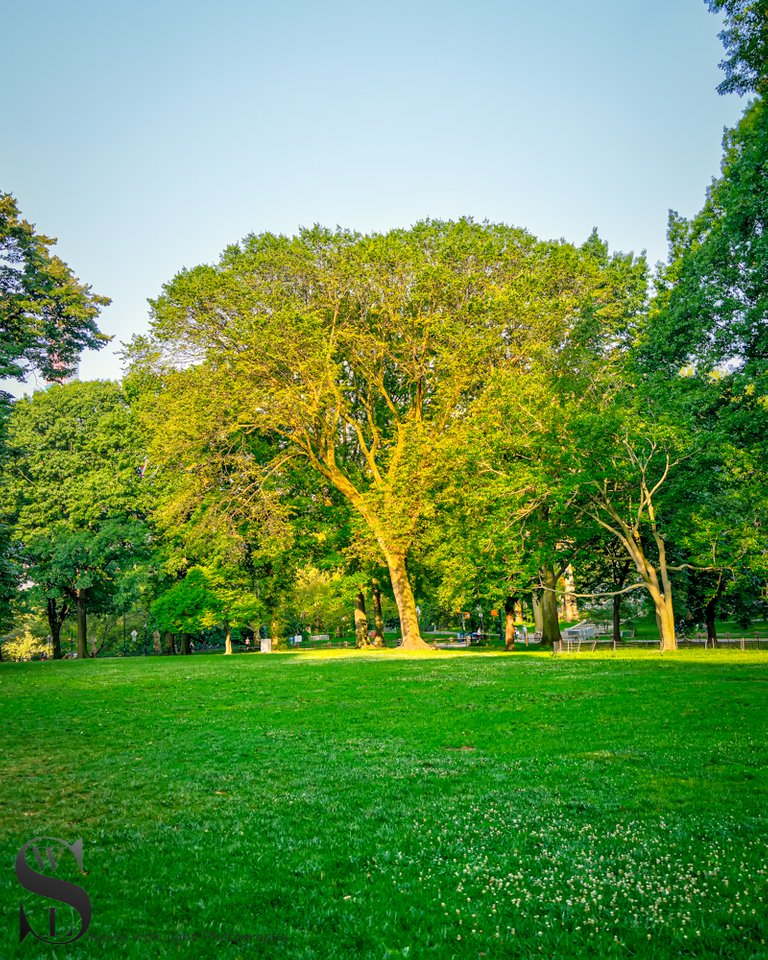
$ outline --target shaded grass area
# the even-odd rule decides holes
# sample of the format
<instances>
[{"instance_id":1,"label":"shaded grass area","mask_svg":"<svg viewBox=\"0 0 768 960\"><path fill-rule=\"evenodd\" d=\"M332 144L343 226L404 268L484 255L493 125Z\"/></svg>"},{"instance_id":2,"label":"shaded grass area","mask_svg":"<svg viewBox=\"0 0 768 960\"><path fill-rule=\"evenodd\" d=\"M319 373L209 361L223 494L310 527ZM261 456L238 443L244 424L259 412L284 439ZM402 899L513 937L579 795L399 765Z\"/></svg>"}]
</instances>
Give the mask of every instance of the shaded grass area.
<instances>
[{"instance_id":1,"label":"shaded grass area","mask_svg":"<svg viewBox=\"0 0 768 960\"><path fill-rule=\"evenodd\" d=\"M273 656L162 658L143 660L10 664L0 667L3 802L0 955L35 957L527 957L766 957L768 878L767 657L756 653L604 653L561 658L538 654L408 654L331 651ZM91 896L94 918L87 936L71 949L18 941L18 903L21 895L43 929L42 906L16 882L12 863L23 842L42 835L83 840L86 876L71 875Z\"/></svg>"}]
</instances>

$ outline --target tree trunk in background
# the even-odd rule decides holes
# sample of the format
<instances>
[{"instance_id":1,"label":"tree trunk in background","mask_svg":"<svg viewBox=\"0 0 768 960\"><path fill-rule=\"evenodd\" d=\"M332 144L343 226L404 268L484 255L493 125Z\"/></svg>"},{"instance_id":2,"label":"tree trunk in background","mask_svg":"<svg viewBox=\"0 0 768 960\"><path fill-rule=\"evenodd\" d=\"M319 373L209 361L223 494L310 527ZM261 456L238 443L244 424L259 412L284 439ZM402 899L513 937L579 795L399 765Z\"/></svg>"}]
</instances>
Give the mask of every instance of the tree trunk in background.
<instances>
[{"instance_id":1,"label":"tree trunk in background","mask_svg":"<svg viewBox=\"0 0 768 960\"><path fill-rule=\"evenodd\" d=\"M579 619L579 614L578 607L575 596L575 585L573 569L571 564L568 564L563 577L565 590L563 606L564 612L564 619L571 621L575 621Z\"/></svg>"},{"instance_id":2,"label":"tree trunk in background","mask_svg":"<svg viewBox=\"0 0 768 960\"><path fill-rule=\"evenodd\" d=\"M84 659L88 657L87 644L87 613L86 590L82 588L75 589L77 624L77 653L78 659Z\"/></svg>"},{"instance_id":3,"label":"tree trunk in background","mask_svg":"<svg viewBox=\"0 0 768 960\"><path fill-rule=\"evenodd\" d=\"M270 634L272 642L272 647L274 651L280 647L280 638L279 634L280 626L280 622L279 617L275 614L273 614L270 621Z\"/></svg>"},{"instance_id":4,"label":"tree trunk in background","mask_svg":"<svg viewBox=\"0 0 768 960\"><path fill-rule=\"evenodd\" d=\"M707 643L714 648L718 646L718 641L715 618L717 600L717 596L712 596L705 605L705 617L707 637Z\"/></svg>"},{"instance_id":5,"label":"tree trunk in background","mask_svg":"<svg viewBox=\"0 0 768 960\"><path fill-rule=\"evenodd\" d=\"M622 597L619 595L614 595L612 599L613 615L613 641L614 647L621 642L621 601Z\"/></svg>"},{"instance_id":6,"label":"tree trunk in background","mask_svg":"<svg viewBox=\"0 0 768 960\"><path fill-rule=\"evenodd\" d=\"M229 623L226 624L225 649L225 655L232 655L231 627Z\"/></svg>"},{"instance_id":7,"label":"tree trunk in background","mask_svg":"<svg viewBox=\"0 0 768 960\"><path fill-rule=\"evenodd\" d=\"M504 608L505 640L505 649L510 650L514 649L515 631L515 620L514 616L515 602L513 597L509 596L505 599Z\"/></svg>"},{"instance_id":8,"label":"tree trunk in background","mask_svg":"<svg viewBox=\"0 0 768 960\"><path fill-rule=\"evenodd\" d=\"M562 639L559 626L557 597L556 592L557 579L552 566L543 566L540 572L544 588L542 592L541 606L542 618L542 645L555 647L560 644Z\"/></svg>"},{"instance_id":9,"label":"tree trunk in background","mask_svg":"<svg viewBox=\"0 0 768 960\"><path fill-rule=\"evenodd\" d=\"M190 638L189 634L183 632L181 643L181 651L182 655L191 655L190 644Z\"/></svg>"},{"instance_id":10,"label":"tree trunk in background","mask_svg":"<svg viewBox=\"0 0 768 960\"><path fill-rule=\"evenodd\" d=\"M52 619L49 614L49 624L51 631L53 653L52 654L53 659L58 660L62 658L61 639L61 624L55 616ZM55 608L55 600L54 603L54 610ZM49 599L49 605L51 602Z\"/></svg>"},{"instance_id":11,"label":"tree trunk in background","mask_svg":"<svg viewBox=\"0 0 768 960\"><path fill-rule=\"evenodd\" d=\"M372 584L373 607L376 636L374 642L374 646L379 647L384 647L384 627L382 611L381 592L378 580L373 579Z\"/></svg>"},{"instance_id":12,"label":"tree trunk in background","mask_svg":"<svg viewBox=\"0 0 768 960\"><path fill-rule=\"evenodd\" d=\"M715 620L718 603L724 591L724 579L723 572L719 571L717 581L713 593L706 602L704 609L705 620L707 636L707 644L710 644L715 649L718 645L718 640ZM705 578L704 583L707 583L708 578Z\"/></svg>"},{"instance_id":13,"label":"tree trunk in background","mask_svg":"<svg viewBox=\"0 0 768 960\"><path fill-rule=\"evenodd\" d=\"M53 659L62 659L61 636L61 628L68 612L66 604L57 609L57 602L55 598L49 598L47 601L47 617L52 639L53 655Z\"/></svg>"},{"instance_id":14,"label":"tree trunk in background","mask_svg":"<svg viewBox=\"0 0 768 960\"><path fill-rule=\"evenodd\" d=\"M165 655L175 655L175 647L172 633L169 631L165 631L165 646L163 651Z\"/></svg>"},{"instance_id":15,"label":"tree trunk in background","mask_svg":"<svg viewBox=\"0 0 768 960\"><path fill-rule=\"evenodd\" d=\"M623 561L614 556L611 560L611 566L614 583L617 590L623 590L631 568L631 561L627 559ZM617 594L612 598L613 614L613 639L614 647L621 642L621 612L622 594Z\"/></svg>"},{"instance_id":16,"label":"tree trunk in background","mask_svg":"<svg viewBox=\"0 0 768 960\"><path fill-rule=\"evenodd\" d=\"M395 600L398 608L402 638L402 647L406 649L430 649L428 644L421 639L415 601L407 572L405 558L402 554L390 553L386 557Z\"/></svg>"},{"instance_id":17,"label":"tree trunk in background","mask_svg":"<svg viewBox=\"0 0 768 960\"><path fill-rule=\"evenodd\" d=\"M361 588L358 592L355 598L354 609L354 618L356 642L356 647L361 648L368 646L368 622L365 607L365 598Z\"/></svg>"},{"instance_id":18,"label":"tree trunk in background","mask_svg":"<svg viewBox=\"0 0 768 960\"><path fill-rule=\"evenodd\" d=\"M543 633L543 619L541 605L541 591L534 591L532 594L532 602L533 612L535 631L541 634Z\"/></svg>"}]
</instances>

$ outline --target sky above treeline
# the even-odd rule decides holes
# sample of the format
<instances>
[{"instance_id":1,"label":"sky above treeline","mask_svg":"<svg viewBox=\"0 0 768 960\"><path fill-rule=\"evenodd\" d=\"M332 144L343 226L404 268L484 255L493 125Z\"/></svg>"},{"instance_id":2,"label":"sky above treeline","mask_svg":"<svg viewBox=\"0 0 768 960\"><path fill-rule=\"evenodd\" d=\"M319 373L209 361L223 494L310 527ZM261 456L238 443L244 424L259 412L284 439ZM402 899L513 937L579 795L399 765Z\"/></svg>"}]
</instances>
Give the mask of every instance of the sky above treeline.
<instances>
[{"instance_id":1,"label":"sky above treeline","mask_svg":"<svg viewBox=\"0 0 768 960\"><path fill-rule=\"evenodd\" d=\"M113 300L100 325L115 341L101 352L85 354L79 372L83 379L120 377L119 343L148 328L148 302L180 268L216 260L223 247L254 231L294 233L300 225L340 225L365 232L409 225L421 219L471 217L523 226L541 238L583 242L595 225L613 249L647 252L651 264L666 257L666 220L669 207L689 216L701 208L707 186L719 168L723 127L736 123L745 101L717 95L720 23L700 0L461 0L389 0L385 3L299 0L133 0L123 3L86 0L7 0L3 10L5 101L0 140L0 190L14 193L24 217L59 240L56 250L82 280Z\"/></svg>"}]
</instances>

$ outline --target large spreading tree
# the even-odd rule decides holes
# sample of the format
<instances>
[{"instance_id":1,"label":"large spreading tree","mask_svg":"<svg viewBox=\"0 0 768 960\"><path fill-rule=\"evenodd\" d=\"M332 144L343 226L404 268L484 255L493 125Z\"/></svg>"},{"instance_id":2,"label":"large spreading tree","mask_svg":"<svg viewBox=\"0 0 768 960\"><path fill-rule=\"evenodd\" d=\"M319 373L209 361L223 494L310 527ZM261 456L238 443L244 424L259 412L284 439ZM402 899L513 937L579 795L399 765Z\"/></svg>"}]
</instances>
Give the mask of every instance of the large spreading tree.
<instances>
[{"instance_id":1,"label":"large spreading tree","mask_svg":"<svg viewBox=\"0 0 768 960\"><path fill-rule=\"evenodd\" d=\"M218 264L182 271L153 304L153 344L177 367L197 367L200 375L225 385L226 407L241 428L271 438L277 453L264 474L273 476L279 465L297 456L342 496L362 522L387 565L406 647L422 647L408 561L431 502L436 461L446 436L464 419L495 368L522 377L539 356L563 351L572 339L624 312L597 257L562 243L541 243L523 231L505 225L424 221L409 230L363 236L344 231L304 230L296 237L252 236L225 251Z\"/></svg>"}]
</instances>

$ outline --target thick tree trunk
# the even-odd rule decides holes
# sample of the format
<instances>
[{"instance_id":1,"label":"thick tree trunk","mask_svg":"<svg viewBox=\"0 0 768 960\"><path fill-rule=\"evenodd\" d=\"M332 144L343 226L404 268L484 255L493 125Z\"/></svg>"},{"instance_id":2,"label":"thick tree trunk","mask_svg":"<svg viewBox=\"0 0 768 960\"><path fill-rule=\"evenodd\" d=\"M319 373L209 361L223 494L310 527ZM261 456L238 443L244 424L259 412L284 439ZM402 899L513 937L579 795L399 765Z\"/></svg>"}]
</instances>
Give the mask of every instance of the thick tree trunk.
<instances>
[{"instance_id":1,"label":"thick tree trunk","mask_svg":"<svg viewBox=\"0 0 768 960\"><path fill-rule=\"evenodd\" d=\"M505 599L504 610L505 638L505 649L510 650L514 649L515 635L515 618L514 616L515 602L513 597L509 596Z\"/></svg>"},{"instance_id":2,"label":"thick tree trunk","mask_svg":"<svg viewBox=\"0 0 768 960\"><path fill-rule=\"evenodd\" d=\"M280 626L280 621L277 615L273 615L270 621L270 632L273 650L277 650L280 646L280 638L279 634Z\"/></svg>"},{"instance_id":3,"label":"thick tree trunk","mask_svg":"<svg viewBox=\"0 0 768 960\"><path fill-rule=\"evenodd\" d=\"M57 610L57 604L54 598L47 599L47 617L52 639L53 659L62 659L61 636L61 628L67 613L67 609L66 605Z\"/></svg>"},{"instance_id":4,"label":"thick tree trunk","mask_svg":"<svg viewBox=\"0 0 768 960\"><path fill-rule=\"evenodd\" d=\"M181 651L182 655L191 655L190 642L190 637L188 633L183 633L181 640Z\"/></svg>"},{"instance_id":5,"label":"thick tree trunk","mask_svg":"<svg viewBox=\"0 0 768 960\"><path fill-rule=\"evenodd\" d=\"M545 588L542 592L541 608L542 616L542 645L547 646L558 647L562 639L559 626L557 597L555 592L557 581L554 570L551 566L543 566L541 570L542 581Z\"/></svg>"},{"instance_id":6,"label":"thick tree trunk","mask_svg":"<svg viewBox=\"0 0 768 960\"><path fill-rule=\"evenodd\" d=\"M225 646L225 655L232 655L231 627L229 623L224 626L226 627Z\"/></svg>"},{"instance_id":7,"label":"thick tree trunk","mask_svg":"<svg viewBox=\"0 0 768 960\"><path fill-rule=\"evenodd\" d=\"M541 634L543 633L543 618L542 613L540 591L534 591L532 594L532 602L535 631Z\"/></svg>"},{"instance_id":8,"label":"thick tree trunk","mask_svg":"<svg viewBox=\"0 0 768 960\"><path fill-rule=\"evenodd\" d=\"M372 586L373 608L374 614L375 632L376 634L374 642L374 646L379 647L384 647L384 627L382 611L381 592L378 580L372 580Z\"/></svg>"},{"instance_id":9,"label":"thick tree trunk","mask_svg":"<svg viewBox=\"0 0 768 960\"><path fill-rule=\"evenodd\" d=\"M368 621L365 606L365 598L362 590L359 590L355 598L354 611L354 618L356 641L356 647L361 648L369 646L368 637Z\"/></svg>"},{"instance_id":10,"label":"thick tree trunk","mask_svg":"<svg viewBox=\"0 0 768 960\"><path fill-rule=\"evenodd\" d=\"M713 596L707 602L705 606L705 617L707 637L707 644L715 648L718 646L718 641L715 617L718 596Z\"/></svg>"},{"instance_id":11,"label":"thick tree trunk","mask_svg":"<svg viewBox=\"0 0 768 960\"><path fill-rule=\"evenodd\" d=\"M406 649L429 649L429 645L421 639L415 601L409 580L404 555L389 552L386 558L388 565L393 591L399 614L402 637L402 646Z\"/></svg>"},{"instance_id":12,"label":"thick tree trunk","mask_svg":"<svg viewBox=\"0 0 768 960\"><path fill-rule=\"evenodd\" d=\"M671 594L671 590L668 586L668 591L666 595L657 590L650 591L654 603L658 629L660 634L660 651L666 652L677 650L677 644L674 619L674 611Z\"/></svg>"},{"instance_id":13,"label":"thick tree trunk","mask_svg":"<svg viewBox=\"0 0 768 960\"><path fill-rule=\"evenodd\" d=\"M75 590L76 604L77 626L77 653L78 659L84 659L88 657L87 644L87 608L86 591L83 587Z\"/></svg>"},{"instance_id":14,"label":"thick tree trunk","mask_svg":"<svg viewBox=\"0 0 768 960\"><path fill-rule=\"evenodd\" d=\"M346 497L359 513L375 536L387 563L392 587L399 615L402 638L402 646L406 649L431 649L421 638L415 601L407 572L406 562L407 548L394 548L378 516L371 511L365 499L345 475L339 470L337 465L326 458L324 462L328 470L327 476L340 492ZM398 441L398 450L393 454L397 459L403 451Z\"/></svg>"},{"instance_id":15,"label":"thick tree trunk","mask_svg":"<svg viewBox=\"0 0 768 960\"><path fill-rule=\"evenodd\" d=\"M172 631L165 631L165 644L164 655L175 655L175 646Z\"/></svg>"}]
</instances>

